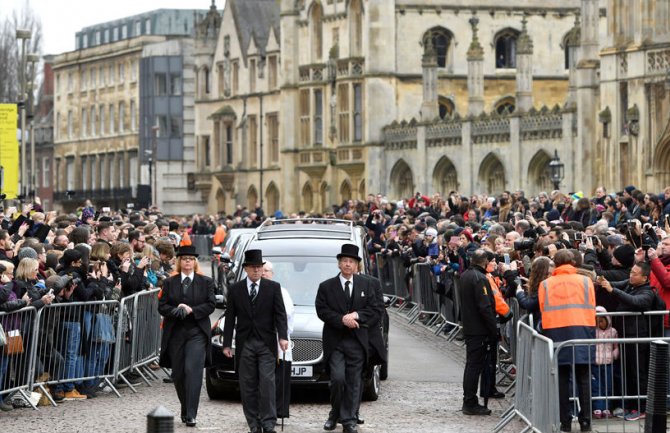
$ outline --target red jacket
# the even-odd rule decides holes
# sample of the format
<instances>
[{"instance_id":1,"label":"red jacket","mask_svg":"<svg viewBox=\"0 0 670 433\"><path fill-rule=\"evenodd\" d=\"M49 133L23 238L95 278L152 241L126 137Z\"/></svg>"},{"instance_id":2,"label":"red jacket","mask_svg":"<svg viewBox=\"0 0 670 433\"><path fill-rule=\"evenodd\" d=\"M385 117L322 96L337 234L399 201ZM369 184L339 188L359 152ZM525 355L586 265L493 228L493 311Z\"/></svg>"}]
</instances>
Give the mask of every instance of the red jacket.
<instances>
[{"instance_id":1,"label":"red jacket","mask_svg":"<svg viewBox=\"0 0 670 433\"><path fill-rule=\"evenodd\" d=\"M665 257L661 258L656 258L650 261L652 272L650 278L650 286L655 287L661 298L665 301L666 306L670 306L670 257ZM670 328L670 324L667 314L664 319L664 328Z\"/></svg>"}]
</instances>

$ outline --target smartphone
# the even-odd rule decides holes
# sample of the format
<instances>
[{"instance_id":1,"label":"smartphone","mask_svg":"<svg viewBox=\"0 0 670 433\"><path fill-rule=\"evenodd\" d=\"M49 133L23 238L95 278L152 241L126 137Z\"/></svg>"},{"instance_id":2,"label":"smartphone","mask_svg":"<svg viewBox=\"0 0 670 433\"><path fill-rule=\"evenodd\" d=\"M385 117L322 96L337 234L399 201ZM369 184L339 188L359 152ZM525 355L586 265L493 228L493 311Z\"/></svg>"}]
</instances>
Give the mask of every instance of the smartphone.
<instances>
[{"instance_id":1,"label":"smartphone","mask_svg":"<svg viewBox=\"0 0 670 433\"><path fill-rule=\"evenodd\" d=\"M666 214L665 217L665 223L666 225L670 225L670 215Z\"/></svg>"},{"instance_id":2,"label":"smartphone","mask_svg":"<svg viewBox=\"0 0 670 433\"><path fill-rule=\"evenodd\" d=\"M575 235L575 240L578 241L582 241L583 239L583 233L581 232L576 232Z\"/></svg>"},{"instance_id":3,"label":"smartphone","mask_svg":"<svg viewBox=\"0 0 670 433\"><path fill-rule=\"evenodd\" d=\"M102 210L104 212L110 212L111 208L110 210L110 207L103 207Z\"/></svg>"},{"instance_id":4,"label":"smartphone","mask_svg":"<svg viewBox=\"0 0 670 433\"><path fill-rule=\"evenodd\" d=\"M506 266L509 266L511 262L510 263L510 258L509 254L505 253L504 256L504 262Z\"/></svg>"},{"instance_id":5,"label":"smartphone","mask_svg":"<svg viewBox=\"0 0 670 433\"><path fill-rule=\"evenodd\" d=\"M52 296L54 293L54 292L53 288L51 288L48 293L48 295Z\"/></svg>"}]
</instances>

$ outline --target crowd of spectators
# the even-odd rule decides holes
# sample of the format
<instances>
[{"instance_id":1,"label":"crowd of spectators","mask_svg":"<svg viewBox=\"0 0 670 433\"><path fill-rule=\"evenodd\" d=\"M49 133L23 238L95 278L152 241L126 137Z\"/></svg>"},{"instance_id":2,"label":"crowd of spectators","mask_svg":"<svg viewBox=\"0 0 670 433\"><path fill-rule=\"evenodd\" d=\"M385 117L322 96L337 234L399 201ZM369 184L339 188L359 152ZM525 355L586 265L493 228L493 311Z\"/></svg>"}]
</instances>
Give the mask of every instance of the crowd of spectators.
<instances>
[{"instance_id":1,"label":"crowd of spectators","mask_svg":"<svg viewBox=\"0 0 670 433\"><path fill-rule=\"evenodd\" d=\"M661 194L644 192L630 185L620 192L608 193L604 187L598 187L590 198L582 193L544 192L529 198L522 191L504 192L497 196L479 195L466 196L452 190L446 197L438 193L427 196L419 192L408 198L393 201L380 194L367 196L367 200L348 200L321 213L301 212L285 216L280 210L267 216L259 205L249 209L239 205L232 214L198 215L171 217L162 214L158 209L103 212L86 203L73 214L42 211L38 200L19 209L10 207L0 210L0 311L13 311L29 305L40 308L51 303L122 298L158 286L173 271L175 247L192 235L213 235L216 244L222 244L226 232L232 229L257 227L266 218L302 218L307 216L350 220L367 228L369 234L368 253L401 258L407 269L407 280L411 279L411 264L430 263L440 291L448 296L452 280L467 270L473 253L481 248L489 252L498 265L491 275L504 299L517 298L521 306L531 314L537 327L542 329L538 292L541 283L554 272L553 256L560 250L571 250L577 272L591 278L595 285L597 305L604 311L648 311L670 301L670 186ZM607 321L622 337L643 337L651 335L653 329L641 322L615 320ZM72 388L51 390L55 399L95 397L96 386L77 385ZM624 408L623 415L634 420L644 415L644 402L631 401ZM615 377L611 392L635 394L625 379ZM8 387L7 362L0 364L0 387ZM646 376L646 362L634 366L636 380ZM598 406L598 416L609 414L608 407ZM631 280L631 269L643 277ZM0 409L11 410L11 405L0 403ZM666 316L664 326L667 334L669 324Z\"/></svg>"}]
</instances>

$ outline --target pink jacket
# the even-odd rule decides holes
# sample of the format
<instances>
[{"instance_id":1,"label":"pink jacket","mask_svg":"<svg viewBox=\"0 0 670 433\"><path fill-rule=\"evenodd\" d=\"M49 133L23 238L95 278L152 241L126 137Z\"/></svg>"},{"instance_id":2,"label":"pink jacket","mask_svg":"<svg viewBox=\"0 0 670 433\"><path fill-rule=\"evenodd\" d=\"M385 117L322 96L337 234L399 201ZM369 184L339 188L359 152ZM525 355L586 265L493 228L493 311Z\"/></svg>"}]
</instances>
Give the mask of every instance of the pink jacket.
<instances>
[{"instance_id":1,"label":"pink jacket","mask_svg":"<svg viewBox=\"0 0 670 433\"><path fill-rule=\"evenodd\" d=\"M596 344L596 365L603 365L612 364L614 360L619 359L619 348L617 343L603 343L599 344ZM610 316L605 316L607 323L607 327L604 331L598 326L596 324L596 339L613 339L618 338L618 333L612 326ZM607 312L605 308L601 306L596 306L596 313L602 313Z\"/></svg>"}]
</instances>

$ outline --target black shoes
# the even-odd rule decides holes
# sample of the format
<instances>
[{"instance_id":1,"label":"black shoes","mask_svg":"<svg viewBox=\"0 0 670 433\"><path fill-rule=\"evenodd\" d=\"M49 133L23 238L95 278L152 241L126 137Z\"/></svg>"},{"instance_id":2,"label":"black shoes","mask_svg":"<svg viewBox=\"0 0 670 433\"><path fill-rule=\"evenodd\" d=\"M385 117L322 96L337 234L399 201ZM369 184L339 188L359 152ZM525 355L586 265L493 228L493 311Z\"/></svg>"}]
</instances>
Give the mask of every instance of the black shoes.
<instances>
[{"instance_id":1,"label":"black shoes","mask_svg":"<svg viewBox=\"0 0 670 433\"><path fill-rule=\"evenodd\" d=\"M475 406L464 406L462 407L462 411L464 415L489 415L491 414L491 410L485 407L486 406L477 405Z\"/></svg>"},{"instance_id":2,"label":"black shoes","mask_svg":"<svg viewBox=\"0 0 670 433\"><path fill-rule=\"evenodd\" d=\"M584 421L579 421L581 433L582 432L591 432L591 426L590 422Z\"/></svg>"},{"instance_id":3,"label":"black shoes","mask_svg":"<svg viewBox=\"0 0 670 433\"><path fill-rule=\"evenodd\" d=\"M324 423L323 428L323 429L327 431L331 431L335 429L337 425L337 420L335 420L330 418Z\"/></svg>"},{"instance_id":4,"label":"black shoes","mask_svg":"<svg viewBox=\"0 0 670 433\"><path fill-rule=\"evenodd\" d=\"M354 425L348 425L343 427L343 433L358 433L357 427Z\"/></svg>"},{"instance_id":5,"label":"black shoes","mask_svg":"<svg viewBox=\"0 0 670 433\"><path fill-rule=\"evenodd\" d=\"M561 423L560 430L562 432L571 432L571 423Z\"/></svg>"},{"instance_id":6,"label":"black shoes","mask_svg":"<svg viewBox=\"0 0 670 433\"><path fill-rule=\"evenodd\" d=\"M187 427L194 427L196 426L196 422L195 418L186 418L185 423Z\"/></svg>"},{"instance_id":7,"label":"black shoes","mask_svg":"<svg viewBox=\"0 0 670 433\"><path fill-rule=\"evenodd\" d=\"M276 433L276 431L273 427L272 429L263 429L263 433Z\"/></svg>"},{"instance_id":8,"label":"black shoes","mask_svg":"<svg viewBox=\"0 0 670 433\"><path fill-rule=\"evenodd\" d=\"M496 399L501 399L505 398L505 394L499 391L500 390L494 390L489 397L489 398Z\"/></svg>"},{"instance_id":9,"label":"black shoes","mask_svg":"<svg viewBox=\"0 0 670 433\"><path fill-rule=\"evenodd\" d=\"M356 413L356 422L359 426L360 425L364 424L365 421L364 420L360 415L359 413Z\"/></svg>"}]
</instances>

